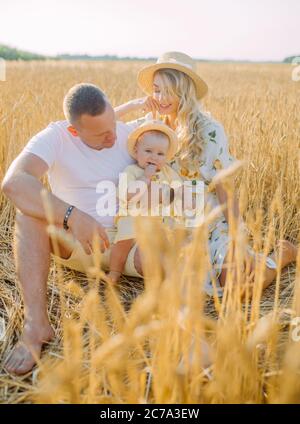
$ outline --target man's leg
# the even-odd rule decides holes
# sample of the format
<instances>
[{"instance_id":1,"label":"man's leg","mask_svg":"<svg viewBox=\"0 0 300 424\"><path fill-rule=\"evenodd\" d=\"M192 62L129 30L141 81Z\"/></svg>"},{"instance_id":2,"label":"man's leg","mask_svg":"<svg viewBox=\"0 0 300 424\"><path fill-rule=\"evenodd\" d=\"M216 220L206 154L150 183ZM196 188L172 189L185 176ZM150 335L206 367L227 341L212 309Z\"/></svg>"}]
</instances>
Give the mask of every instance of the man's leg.
<instances>
[{"instance_id":1,"label":"man's leg","mask_svg":"<svg viewBox=\"0 0 300 424\"><path fill-rule=\"evenodd\" d=\"M18 374L23 374L31 370L40 356L43 343L51 340L54 336L54 332L49 322L47 311L47 284L50 262L50 257L51 247L49 237L46 231L47 223L43 221L22 214L18 212L16 219L15 237L14 248L17 276L21 287L24 303L24 326L22 334L19 341L7 359L5 365L6 371ZM64 249L61 252L63 257L68 257L71 253Z\"/></svg>"}]
</instances>

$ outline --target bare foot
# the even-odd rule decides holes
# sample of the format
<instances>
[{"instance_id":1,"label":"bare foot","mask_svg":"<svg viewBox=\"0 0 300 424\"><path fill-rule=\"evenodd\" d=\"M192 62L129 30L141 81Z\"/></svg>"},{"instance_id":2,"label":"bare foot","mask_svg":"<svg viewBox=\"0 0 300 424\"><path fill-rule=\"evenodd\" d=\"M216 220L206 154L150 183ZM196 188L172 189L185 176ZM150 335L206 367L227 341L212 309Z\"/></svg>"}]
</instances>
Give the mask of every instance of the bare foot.
<instances>
[{"instance_id":1,"label":"bare foot","mask_svg":"<svg viewBox=\"0 0 300 424\"><path fill-rule=\"evenodd\" d=\"M296 261L297 255L297 247L293 244L287 240L279 240L276 245L275 253L275 257L278 257L280 249L281 251L282 249L282 262L285 266L292 262Z\"/></svg>"},{"instance_id":2,"label":"bare foot","mask_svg":"<svg viewBox=\"0 0 300 424\"><path fill-rule=\"evenodd\" d=\"M54 332L49 323L38 326L25 323L22 335L20 339L11 352L5 362L4 367L8 373L19 375L25 374L32 369L41 355L41 351L43 344L48 342L54 338Z\"/></svg>"},{"instance_id":3,"label":"bare foot","mask_svg":"<svg viewBox=\"0 0 300 424\"><path fill-rule=\"evenodd\" d=\"M108 281L112 284L114 285L115 284L119 282L121 274L121 272L117 271L110 271L107 276Z\"/></svg>"}]
</instances>

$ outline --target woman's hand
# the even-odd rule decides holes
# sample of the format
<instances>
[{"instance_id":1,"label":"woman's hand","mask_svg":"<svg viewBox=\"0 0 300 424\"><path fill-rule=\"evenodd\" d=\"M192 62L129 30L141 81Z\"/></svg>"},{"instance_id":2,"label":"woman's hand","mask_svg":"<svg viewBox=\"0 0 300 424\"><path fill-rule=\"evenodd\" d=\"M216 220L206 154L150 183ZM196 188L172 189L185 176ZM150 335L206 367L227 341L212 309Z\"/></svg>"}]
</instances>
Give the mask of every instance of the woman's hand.
<instances>
[{"instance_id":1,"label":"woman's hand","mask_svg":"<svg viewBox=\"0 0 300 424\"><path fill-rule=\"evenodd\" d=\"M152 112L153 117L155 117L156 113L157 112L159 108L159 104L158 101L151 96L146 96L146 97L139 99L137 99L140 105L140 107L144 113Z\"/></svg>"},{"instance_id":2,"label":"woman's hand","mask_svg":"<svg viewBox=\"0 0 300 424\"><path fill-rule=\"evenodd\" d=\"M114 109L116 116L117 119L119 119L124 115L128 113L133 112L140 111L144 113L152 112L153 117L157 116L156 115L156 111L158 110L159 106L158 102L154 98L150 96L148 96L141 98L132 100L124 104L119 106Z\"/></svg>"},{"instance_id":3,"label":"woman's hand","mask_svg":"<svg viewBox=\"0 0 300 424\"><path fill-rule=\"evenodd\" d=\"M229 205L229 201L227 192L224 187L220 182L216 186L216 193L218 200L220 204L221 205L225 204L226 208L223 212L225 218L228 224L229 222L229 211L228 207L232 206L231 207L231 211L232 215L237 221L242 222L242 218L240 214L239 207L239 202L237 197L235 193L233 193L232 205Z\"/></svg>"}]
</instances>

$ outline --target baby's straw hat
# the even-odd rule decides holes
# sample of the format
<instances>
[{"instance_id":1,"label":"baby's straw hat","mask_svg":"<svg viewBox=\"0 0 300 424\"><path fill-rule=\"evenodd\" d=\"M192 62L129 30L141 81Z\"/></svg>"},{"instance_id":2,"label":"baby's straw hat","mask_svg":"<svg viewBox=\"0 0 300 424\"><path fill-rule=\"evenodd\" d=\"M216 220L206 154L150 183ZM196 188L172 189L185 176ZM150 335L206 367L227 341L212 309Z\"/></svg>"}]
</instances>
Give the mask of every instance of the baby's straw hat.
<instances>
[{"instance_id":1,"label":"baby's straw hat","mask_svg":"<svg viewBox=\"0 0 300 424\"><path fill-rule=\"evenodd\" d=\"M151 131L159 131L166 134L169 139L169 146L167 154L167 160L170 161L174 157L177 152L178 148L178 139L176 133L168 126L161 121L157 120L147 120L141 125L136 129L129 134L128 142L127 147L128 147L128 151L133 158L137 157L136 156L135 151L135 147L136 143L141 135L146 132Z\"/></svg>"},{"instance_id":2,"label":"baby's straw hat","mask_svg":"<svg viewBox=\"0 0 300 424\"><path fill-rule=\"evenodd\" d=\"M208 87L204 80L197 74L196 69L196 62L189 56L183 53L179 52L167 52L157 59L157 63L153 65L149 65L141 69L138 75L138 83L141 89L148 95L152 95L153 91L153 80L155 72L161 69L174 69L182 72L189 76L193 81L195 85L196 89L196 95L199 100L205 96L208 90Z\"/></svg>"}]
</instances>

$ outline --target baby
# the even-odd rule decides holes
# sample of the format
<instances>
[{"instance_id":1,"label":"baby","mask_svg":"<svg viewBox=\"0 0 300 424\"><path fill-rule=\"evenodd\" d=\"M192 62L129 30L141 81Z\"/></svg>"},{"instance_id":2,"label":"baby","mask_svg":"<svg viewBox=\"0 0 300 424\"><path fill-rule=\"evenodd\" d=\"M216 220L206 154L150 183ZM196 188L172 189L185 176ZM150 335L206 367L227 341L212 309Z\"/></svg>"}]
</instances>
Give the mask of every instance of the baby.
<instances>
[{"instance_id":1,"label":"baby","mask_svg":"<svg viewBox=\"0 0 300 424\"><path fill-rule=\"evenodd\" d=\"M130 213L131 209L136 207L139 200L141 201L143 196L147 196L147 201L152 200L150 195L151 191L151 182L156 182L160 184L162 189L176 181L181 185L182 181L178 174L166 163L172 159L178 150L178 142L177 137L174 131L160 121L151 120L153 121L147 121L131 133L128 139L128 150L131 156L136 160L136 164L128 166L124 171L127 177L127 187L125 207L127 211L127 217L120 214L116 217L117 233L111 250L110 263L109 267L110 271L108 276L111 282L116 283L119 279L122 273L129 253L135 242L134 218ZM137 180L143 182L145 188L144 192L140 191L136 194L136 184ZM120 198L120 211L125 209ZM168 187L168 193L173 190ZM160 195L159 202L162 200Z\"/></svg>"}]
</instances>

